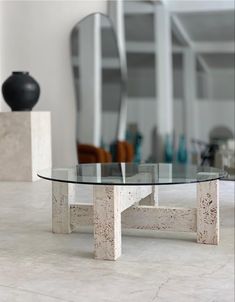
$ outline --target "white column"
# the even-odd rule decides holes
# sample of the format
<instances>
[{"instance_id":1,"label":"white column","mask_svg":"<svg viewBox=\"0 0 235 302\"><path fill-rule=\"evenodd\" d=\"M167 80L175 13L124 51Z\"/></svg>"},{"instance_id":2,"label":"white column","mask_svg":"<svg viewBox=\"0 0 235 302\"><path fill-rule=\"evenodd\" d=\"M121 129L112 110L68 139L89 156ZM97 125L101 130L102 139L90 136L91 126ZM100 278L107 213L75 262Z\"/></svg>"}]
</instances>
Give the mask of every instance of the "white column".
<instances>
[{"instance_id":1,"label":"white column","mask_svg":"<svg viewBox=\"0 0 235 302\"><path fill-rule=\"evenodd\" d=\"M157 126L160 142L162 145L159 151L161 154L163 150L163 143L165 138L168 133L172 138L173 130L173 89L172 82L173 78L172 55L171 27L171 22L169 12L163 5L155 4L155 26L154 30L155 36L155 45L156 67L156 71L155 75L156 83L157 109ZM160 156L160 160L163 158Z\"/></svg>"},{"instance_id":2,"label":"white column","mask_svg":"<svg viewBox=\"0 0 235 302\"><path fill-rule=\"evenodd\" d=\"M211 72L207 72L206 77L207 75L207 96L210 101L213 101L213 76ZM212 104L211 104L212 106L214 105Z\"/></svg>"},{"instance_id":3,"label":"white column","mask_svg":"<svg viewBox=\"0 0 235 302\"><path fill-rule=\"evenodd\" d=\"M196 58L195 54L191 48L186 48L183 54L183 80L184 86L183 84L184 94L184 129L186 137L187 145L188 150L190 150L191 143L191 139L198 139L198 133L197 126L198 120L197 95L196 86L197 82L196 71Z\"/></svg>"},{"instance_id":4,"label":"white column","mask_svg":"<svg viewBox=\"0 0 235 302\"><path fill-rule=\"evenodd\" d=\"M79 70L80 74L80 107L78 121L78 138L80 142L94 145L98 147L100 146L101 136L101 116L102 112L101 93L102 78L101 45L101 38L100 15L96 14L94 18L90 18L89 22L85 20L84 23L81 23L79 29L79 58L80 66Z\"/></svg>"},{"instance_id":5,"label":"white column","mask_svg":"<svg viewBox=\"0 0 235 302\"><path fill-rule=\"evenodd\" d=\"M115 1L108 1L108 6L109 14L114 26L116 33L117 38L117 42L119 50L121 68L122 78L122 92L120 108L118 121L117 132L117 140L125 140L126 129L127 113L127 103L128 99L127 96L127 64L126 59L125 38L124 17L124 13L123 0L117 0Z\"/></svg>"}]
</instances>

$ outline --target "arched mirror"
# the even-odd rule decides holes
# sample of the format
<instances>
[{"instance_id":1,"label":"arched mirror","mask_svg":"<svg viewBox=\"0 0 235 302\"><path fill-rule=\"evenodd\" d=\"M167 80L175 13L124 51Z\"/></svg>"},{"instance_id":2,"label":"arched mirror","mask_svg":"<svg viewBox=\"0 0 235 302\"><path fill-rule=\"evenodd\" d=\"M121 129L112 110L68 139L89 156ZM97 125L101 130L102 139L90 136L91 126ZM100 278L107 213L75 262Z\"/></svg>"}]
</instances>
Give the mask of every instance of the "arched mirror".
<instances>
[{"instance_id":1,"label":"arched mirror","mask_svg":"<svg viewBox=\"0 0 235 302\"><path fill-rule=\"evenodd\" d=\"M76 24L72 30L71 35L71 50L72 66L77 107L77 140L80 146L79 162L102 162L106 160L108 155L110 161L110 146L117 138L118 120L122 94L122 87L120 61L118 48L115 33L111 21L108 16L99 13L95 13L88 16ZM82 144L85 149L85 157L84 161L82 159ZM94 153L103 154L100 158L94 158Z\"/></svg>"}]
</instances>

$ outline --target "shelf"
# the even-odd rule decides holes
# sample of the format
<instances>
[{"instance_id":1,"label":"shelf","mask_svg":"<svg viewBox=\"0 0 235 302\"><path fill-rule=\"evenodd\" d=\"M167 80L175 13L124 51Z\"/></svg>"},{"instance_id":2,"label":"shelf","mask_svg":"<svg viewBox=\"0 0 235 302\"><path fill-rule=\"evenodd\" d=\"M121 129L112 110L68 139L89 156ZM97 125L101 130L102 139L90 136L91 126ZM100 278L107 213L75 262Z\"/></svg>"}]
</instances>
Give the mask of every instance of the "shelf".
<instances>
[{"instance_id":1,"label":"shelf","mask_svg":"<svg viewBox=\"0 0 235 302\"><path fill-rule=\"evenodd\" d=\"M142 53L149 54L154 54L155 52L155 43L153 42L143 42L131 41L127 41L126 44L126 52L129 53L133 53L137 54L139 53L144 54ZM184 49L184 47L178 46L173 46L173 53L175 54L179 54L183 53Z\"/></svg>"},{"instance_id":2,"label":"shelf","mask_svg":"<svg viewBox=\"0 0 235 302\"><path fill-rule=\"evenodd\" d=\"M147 2L139 2L139 3L135 1L126 1L124 7L124 14L126 15L130 15L135 14L133 15L140 14L153 14L154 12L154 7L153 3Z\"/></svg>"},{"instance_id":3,"label":"shelf","mask_svg":"<svg viewBox=\"0 0 235 302\"><path fill-rule=\"evenodd\" d=\"M115 58L103 58L102 61L102 69L120 69L120 64L119 59ZM72 65L78 67L79 67L79 58L75 56L73 56L72 59Z\"/></svg>"},{"instance_id":4,"label":"shelf","mask_svg":"<svg viewBox=\"0 0 235 302\"><path fill-rule=\"evenodd\" d=\"M129 97L128 95L127 99L128 101L133 102L140 102L144 101L151 102L156 102L157 100L157 98L153 97ZM174 98L174 102L182 102L183 100L184 99L178 98Z\"/></svg>"}]
</instances>

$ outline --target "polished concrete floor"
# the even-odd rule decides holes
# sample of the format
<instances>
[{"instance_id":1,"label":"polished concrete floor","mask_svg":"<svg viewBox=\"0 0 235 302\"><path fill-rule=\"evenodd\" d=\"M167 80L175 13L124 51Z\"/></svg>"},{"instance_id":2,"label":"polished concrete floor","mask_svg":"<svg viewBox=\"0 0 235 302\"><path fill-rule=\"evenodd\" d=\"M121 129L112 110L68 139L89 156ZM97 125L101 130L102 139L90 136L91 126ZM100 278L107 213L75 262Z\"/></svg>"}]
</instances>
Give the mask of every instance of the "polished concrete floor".
<instances>
[{"instance_id":1,"label":"polished concrete floor","mask_svg":"<svg viewBox=\"0 0 235 302\"><path fill-rule=\"evenodd\" d=\"M125 231L123 237L123 255L117 262L93 260L93 241L92 234L85 230L67 235L56 235L51 233L51 187L48 181L40 181L33 183L0 183L0 302L54 302L58 301L75 302L111 302L115 301L146 302L156 301L163 302L175 301L180 302L234 302L234 182L220 182L221 234L220 246L201 245L195 242L195 234L171 233L162 233L151 231ZM163 205L170 204L193 207L195 203L195 185L181 185L160 187L160 199ZM89 202L91 198L90 187L79 188L81 200Z\"/></svg>"}]
</instances>

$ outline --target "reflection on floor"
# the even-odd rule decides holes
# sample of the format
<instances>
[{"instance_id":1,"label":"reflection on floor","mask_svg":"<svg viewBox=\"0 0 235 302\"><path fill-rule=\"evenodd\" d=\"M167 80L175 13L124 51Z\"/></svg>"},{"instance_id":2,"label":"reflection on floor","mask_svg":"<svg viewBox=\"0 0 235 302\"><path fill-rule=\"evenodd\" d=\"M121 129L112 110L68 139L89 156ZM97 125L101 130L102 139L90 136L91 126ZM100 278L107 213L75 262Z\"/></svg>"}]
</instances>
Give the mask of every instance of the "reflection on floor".
<instances>
[{"instance_id":1,"label":"reflection on floor","mask_svg":"<svg viewBox=\"0 0 235 302\"><path fill-rule=\"evenodd\" d=\"M46 302L65 301L69 302L104 301L135 301L148 302L153 301L166 302L174 300L179 302L188 301L213 301L230 302L234 300L234 182L220 182L221 212L221 242L219 246L200 245L196 243L194 234L179 234L137 231L125 231L123 238L123 256L115 262L93 260L93 243L92 234L81 232L68 235L55 235L50 232L51 224L51 187L49 182L39 181L35 183L0 183L0 302L25 302L39 301ZM160 201L165 204L194 206L195 200L195 185L184 185L180 186L160 187ZM88 186L79 189L81 200L89 202L91 198L91 191Z\"/></svg>"}]
</instances>

